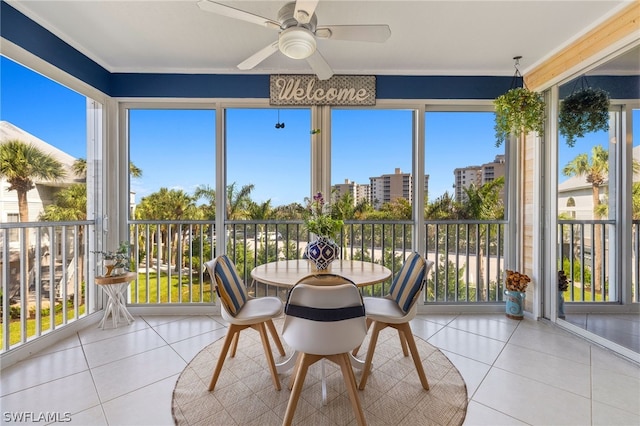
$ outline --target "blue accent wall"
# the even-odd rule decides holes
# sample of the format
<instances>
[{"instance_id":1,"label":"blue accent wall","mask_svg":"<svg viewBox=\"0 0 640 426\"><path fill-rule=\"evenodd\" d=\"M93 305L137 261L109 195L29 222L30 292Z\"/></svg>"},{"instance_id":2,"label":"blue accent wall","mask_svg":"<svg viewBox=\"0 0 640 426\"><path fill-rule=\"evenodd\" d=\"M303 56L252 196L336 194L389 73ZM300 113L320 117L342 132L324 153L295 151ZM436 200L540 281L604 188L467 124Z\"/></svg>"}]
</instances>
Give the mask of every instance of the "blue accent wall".
<instances>
[{"instance_id":1,"label":"blue accent wall","mask_svg":"<svg viewBox=\"0 0 640 426\"><path fill-rule=\"evenodd\" d=\"M189 74L148 74L126 73L113 73L111 77L111 87L110 96L117 97L174 97L197 98L269 98L269 75L263 75Z\"/></svg>"},{"instance_id":2,"label":"blue accent wall","mask_svg":"<svg viewBox=\"0 0 640 426\"><path fill-rule=\"evenodd\" d=\"M588 76L586 79L586 87L599 88L608 92L611 99L636 99L640 98L640 76L610 76L598 75L596 76ZM582 88L582 82L580 77L560 86L559 93L560 98L563 99L574 91Z\"/></svg>"},{"instance_id":3,"label":"blue accent wall","mask_svg":"<svg viewBox=\"0 0 640 426\"><path fill-rule=\"evenodd\" d=\"M513 76L384 76L376 76L377 88L377 99L494 99L509 90L513 80ZM521 86L522 78L518 80Z\"/></svg>"},{"instance_id":4,"label":"blue accent wall","mask_svg":"<svg viewBox=\"0 0 640 426\"><path fill-rule=\"evenodd\" d=\"M112 97L249 98L269 98L269 75L183 74L110 73L104 68L2 0L0 6L0 36L10 41L95 88ZM376 77L377 99L472 99L491 100L506 92L514 82L512 76L396 76L382 75ZM612 98L640 98L640 79L636 76L626 77L589 77L589 82L610 92ZM571 87L569 83L561 88L561 95L570 93Z\"/></svg>"},{"instance_id":5,"label":"blue accent wall","mask_svg":"<svg viewBox=\"0 0 640 426\"><path fill-rule=\"evenodd\" d=\"M103 92L108 93L110 76L109 72L59 38L30 19L3 1L0 4L0 35L5 39L10 41L60 69L72 75Z\"/></svg>"}]
</instances>

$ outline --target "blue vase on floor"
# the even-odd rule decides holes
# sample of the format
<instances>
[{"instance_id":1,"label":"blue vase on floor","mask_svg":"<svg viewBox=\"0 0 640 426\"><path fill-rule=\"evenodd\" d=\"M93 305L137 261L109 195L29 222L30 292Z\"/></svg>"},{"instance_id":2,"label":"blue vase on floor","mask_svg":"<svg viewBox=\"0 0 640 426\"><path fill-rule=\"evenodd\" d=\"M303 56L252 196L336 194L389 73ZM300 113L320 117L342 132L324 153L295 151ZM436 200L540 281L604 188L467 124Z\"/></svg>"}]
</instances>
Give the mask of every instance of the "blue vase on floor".
<instances>
[{"instance_id":1,"label":"blue vase on floor","mask_svg":"<svg viewBox=\"0 0 640 426\"><path fill-rule=\"evenodd\" d=\"M506 300L506 316L511 319L519 320L523 319L523 309L525 294L524 292L505 290Z\"/></svg>"},{"instance_id":2,"label":"blue vase on floor","mask_svg":"<svg viewBox=\"0 0 640 426\"><path fill-rule=\"evenodd\" d=\"M566 319L564 308L564 301L565 303L564 296L564 292L562 291L558 291L558 318L562 319Z\"/></svg>"},{"instance_id":3,"label":"blue vase on floor","mask_svg":"<svg viewBox=\"0 0 640 426\"><path fill-rule=\"evenodd\" d=\"M306 247L304 253L305 257L314 264L317 270L327 270L332 261L339 258L339 246L328 237L318 237L315 241L309 243Z\"/></svg>"}]
</instances>

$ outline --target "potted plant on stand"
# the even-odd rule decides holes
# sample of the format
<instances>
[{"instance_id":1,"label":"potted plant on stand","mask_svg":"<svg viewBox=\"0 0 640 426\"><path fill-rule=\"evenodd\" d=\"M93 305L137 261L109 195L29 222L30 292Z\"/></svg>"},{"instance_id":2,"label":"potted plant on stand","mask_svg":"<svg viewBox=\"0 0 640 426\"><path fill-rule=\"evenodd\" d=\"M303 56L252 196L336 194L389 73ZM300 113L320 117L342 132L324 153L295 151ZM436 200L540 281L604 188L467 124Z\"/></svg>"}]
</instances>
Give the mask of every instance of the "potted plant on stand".
<instances>
[{"instance_id":1,"label":"potted plant on stand","mask_svg":"<svg viewBox=\"0 0 640 426\"><path fill-rule=\"evenodd\" d=\"M103 265L106 268L105 277L111 276L115 276L124 274L128 266L129 260L129 243L126 241L122 241L116 251L98 251L94 252L102 255Z\"/></svg>"},{"instance_id":2,"label":"potted plant on stand","mask_svg":"<svg viewBox=\"0 0 640 426\"><path fill-rule=\"evenodd\" d=\"M568 290L568 279L564 271L560 270L558 273L558 318L565 319L564 304L564 292Z\"/></svg>"},{"instance_id":3,"label":"potted plant on stand","mask_svg":"<svg viewBox=\"0 0 640 426\"><path fill-rule=\"evenodd\" d=\"M529 276L520 273L516 271L506 270L505 296L507 296L506 303L506 316L511 319L519 320L523 319L523 307L526 288L531 280Z\"/></svg>"},{"instance_id":4,"label":"potted plant on stand","mask_svg":"<svg viewBox=\"0 0 640 426\"><path fill-rule=\"evenodd\" d=\"M304 221L307 231L315 235L315 240L309 243L304 250L304 256L312 262L317 270L327 270L331 262L339 257L339 246L333 241L341 230L343 225L343 221L332 217L330 205L326 203L321 192L318 192L312 199L306 198L307 207Z\"/></svg>"}]
</instances>

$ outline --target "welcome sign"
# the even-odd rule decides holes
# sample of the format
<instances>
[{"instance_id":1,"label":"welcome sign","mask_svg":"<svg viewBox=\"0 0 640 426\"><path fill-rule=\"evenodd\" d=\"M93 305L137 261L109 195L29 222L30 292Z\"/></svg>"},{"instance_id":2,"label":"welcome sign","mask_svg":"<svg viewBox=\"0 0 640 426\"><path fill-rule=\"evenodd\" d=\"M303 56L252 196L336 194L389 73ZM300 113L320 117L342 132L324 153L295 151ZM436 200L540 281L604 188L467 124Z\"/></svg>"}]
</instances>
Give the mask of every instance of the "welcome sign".
<instances>
[{"instance_id":1,"label":"welcome sign","mask_svg":"<svg viewBox=\"0 0 640 426\"><path fill-rule=\"evenodd\" d=\"M367 106L375 105L376 97L375 76L334 75L329 80L320 80L314 75L270 75L270 104L275 106L288 105L308 106L313 105Z\"/></svg>"}]
</instances>

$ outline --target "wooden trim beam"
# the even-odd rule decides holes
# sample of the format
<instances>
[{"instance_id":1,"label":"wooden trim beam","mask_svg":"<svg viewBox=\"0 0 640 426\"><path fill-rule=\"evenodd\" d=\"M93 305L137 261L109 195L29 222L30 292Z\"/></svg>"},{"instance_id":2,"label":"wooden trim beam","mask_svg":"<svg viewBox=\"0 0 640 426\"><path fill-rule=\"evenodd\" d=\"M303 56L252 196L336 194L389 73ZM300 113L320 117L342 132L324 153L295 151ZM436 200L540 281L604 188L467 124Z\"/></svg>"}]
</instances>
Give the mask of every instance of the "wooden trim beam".
<instances>
[{"instance_id":1,"label":"wooden trim beam","mask_svg":"<svg viewBox=\"0 0 640 426\"><path fill-rule=\"evenodd\" d=\"M537 67L524 76L525 84L532 90L538 90L554 83L563 74L612 45L635 33L640 37L640 1L634 0L631 4L614 15L597 27L593 29Z\"/></svg>"}]
</instances>

